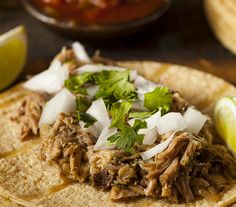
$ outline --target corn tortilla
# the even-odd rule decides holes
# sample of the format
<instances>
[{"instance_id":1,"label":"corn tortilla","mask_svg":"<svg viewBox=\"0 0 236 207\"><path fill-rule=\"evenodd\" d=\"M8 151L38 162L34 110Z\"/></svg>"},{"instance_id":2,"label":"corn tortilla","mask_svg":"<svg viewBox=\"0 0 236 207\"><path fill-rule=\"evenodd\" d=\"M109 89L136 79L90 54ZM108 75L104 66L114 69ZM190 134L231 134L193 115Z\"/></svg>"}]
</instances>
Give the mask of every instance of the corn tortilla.
<instances>
[{"instance_id":1,"label":"corn tortilla","mask_svg":"<svg viewBox=\"0 0 236 207\"><path fill-rule=\"evenodd\" d=\"M60 176L59 169L54 165L50 165L38 159L39 139L28 141L21 143L17 140L17 130L20 130L12 122L8 121L9 117L4 111L11 110L15 110L16 106L20 99L27 95L27 92L19 86L16 87L0 95L0 122L1 126L0 137L0 194L3 198L1 202L3 207L8 206L12 200L12 207L21 205L28 207L68 207L83 206L91 207L95 206L112 207L139 207L151 206L149 207L180 206L188 206L192 207L203 206L225 206L225 204L232 204L236 199L235 197L236 187L233 183L229 191L224 193L222 198L217 204L212 201L208 201L204 199L197 200L193 203L185 204L172 204L162 199L158 200L149 198L143 198L132 200L128 202L115 203L110 201L109 192L98 191L91 186L86 184L74 183L66 183ZM236 95L236 88L232 85L221 79L205 73L189 68L182 66L146 61L141 62L137 61L131 61L127 62L118 62L119 65L131 68L137 69L140 74L149 79L163 84L167 86L171 89L179 91L190 105L195 105L198 109L211 115L215 103L220 97L228 95ZM10 198L4 201L4 198Z\"/></svg>"}]
</instances>

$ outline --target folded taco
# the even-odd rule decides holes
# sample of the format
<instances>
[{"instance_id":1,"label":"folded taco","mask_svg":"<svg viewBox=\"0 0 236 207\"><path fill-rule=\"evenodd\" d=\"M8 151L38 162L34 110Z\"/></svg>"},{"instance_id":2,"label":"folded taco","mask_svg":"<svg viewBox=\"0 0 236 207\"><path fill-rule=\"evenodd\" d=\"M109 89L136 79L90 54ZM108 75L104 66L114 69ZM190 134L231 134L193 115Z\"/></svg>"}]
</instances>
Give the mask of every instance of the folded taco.
<instances>
[{"instance_id":1,"label":"folded taco","mask_svg":"<svg viewBox=\"0 0 236 207\"><path fill-rule=\"evenodd\" d=\"M215 103L221 96L236 94L236 88L222 80L207 74L181 66L151 62L115 62L101 58L96 54L91 60L79 43L74 43L71 50L63 48L60 54L56 56L48 69L20 85L6 92L0 96L1 123L0 138L0 195L18 204L26 206L58 207L91 206L228 206L236 201L235 191L236 165L236 160L232 152L223 145L218 137L211 119L211 113Z\"/></svg>"}]
</instances>

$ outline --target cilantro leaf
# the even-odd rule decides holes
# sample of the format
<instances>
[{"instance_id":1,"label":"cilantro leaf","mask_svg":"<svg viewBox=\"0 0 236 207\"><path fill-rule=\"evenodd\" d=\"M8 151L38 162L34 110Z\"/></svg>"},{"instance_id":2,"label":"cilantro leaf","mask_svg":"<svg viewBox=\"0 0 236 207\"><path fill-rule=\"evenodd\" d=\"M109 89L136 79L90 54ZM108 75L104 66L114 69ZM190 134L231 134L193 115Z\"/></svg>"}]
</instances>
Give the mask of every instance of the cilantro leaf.
<instances>
[{"instance_id":1,"label":"cilantro leaf","mask_svg":"<svg viewBox=\"0 0 236 207\"><path fill-rule=\"evenodd\" d=\"M132 100L137 98L137 93L136 93L134 84L130 83L129 80L130 71L128 70L124 70L126 71L102 71L97 78L96 83L100 86L98 91L96 95L96 98L103 98L103 99L107 105L110 105L115 102L122 99L125 100Z\"/></svg>"},{"instance_id":2,"label":"cilantro leaf","mask_svg":"<svg viewBox=\"0 0 236 207\"><path fill-rule=\"evenodd\" d=\"M135 132L138 132L140 129L147 128L147 122L143 120L140 120L136 119L134 123L133 130L134 128Z\"/></svg>"},{"instance_id":3,"label":"cilantro leaf","mask_svg":"<svg viewBox=\"0 0 236 207\"><path fill-rule=\"evenodd\" d=\"M77 98L76 103L76 111L82 112L86 112L89 107L91 104L86 98L81 96L82 97Z\"/></svg>"},{"instance_id":4,"label":"cilantro leaf","mask_svg":"<svg viewBox=\"0 0 236 207\"><path fill-rule=\"evenodd\" d=\"M172 95L167 87L156 87L153 91L145 94L144 97L144 106L151 111L158 110L162 110L162 113L165 113L169 111L171 103L172 103Z\"/></svg>"},{"instance_id":5,"label":"cilantro leaf","mask_svg":"<svg viewBox=\"0 0 236 207\"><path fill-rule=\"evenodd\" d=\"M145 135L140 135L136 133L136 132L133 128L128 125L125 125L122 130L113 135L108 138L108 141L111 143L115 143L117 148L125 151L131 153L133 153L134 149L135 142L142 143L144 136Z\"/></svg>"},{"instance_id":6,"label":"cilantro leaf","mask_svg":"<svg viewBox=\"0 0 236 207\"><path fill-rule=\"evenodd\" d=\"M86 112L89 107L91 103L89 103L87 99L84 97L79 97L76 101L76 109L77 119L83 121L85 123L85 127L87 128L92 125L97 121L95 118L88 114Z\"/></svg>"},{"instance_id":7,"label":"cilantro leaf","mask_svg":"<svg viewBox=\"0 0 236 207\"><path fill-rule=\"evenodd\" d=\"M133 112L129 113L129 118L147 118L151 116L155 111L150 111L152 112Z\"/></svg>"},{"instance_id":8,"label":"cilantro leaf","mask_svg":"<svg viewBox=\"0 0 236 207\"><path fill-rule=\"evenodd\" d=\"M79 113L80 120L79 118L79 120L83 121L85 123L84 127L87 128L94 124L97 120L92 116L86 113L81 113L79 112L78 111L77 116L78 114Z\"/></svg>"},{"instance_id":9,"label":"cilantro leaf","mask_svg":"<svg viewBox=\"0 0 236 207\"><path fill-rule=\"evenodd\" d=\"M112 119L111 127L117 127L118 129L122 129L125 123L127 116L128 118L128 113L131 107L131 103L127 101L123 101L121 102L117 102L113 104L110 110L111 115Z\"/></svg>"},{"instance_id":10,"label":"cilantro leaf","mask_svg":"<svg viewBox=\"0 0 236 207\"><path fill-rule=\"evenodd\" d=\"M76 94L82 94L86 95L87 94L87 90L83 87L84 84L88 82L94 81L95 76L94 78L95 73L88 73L90 72L80 75L71 77L64 82L66 88L71 91L75 93Z\"/></svg>"}]
</instances>

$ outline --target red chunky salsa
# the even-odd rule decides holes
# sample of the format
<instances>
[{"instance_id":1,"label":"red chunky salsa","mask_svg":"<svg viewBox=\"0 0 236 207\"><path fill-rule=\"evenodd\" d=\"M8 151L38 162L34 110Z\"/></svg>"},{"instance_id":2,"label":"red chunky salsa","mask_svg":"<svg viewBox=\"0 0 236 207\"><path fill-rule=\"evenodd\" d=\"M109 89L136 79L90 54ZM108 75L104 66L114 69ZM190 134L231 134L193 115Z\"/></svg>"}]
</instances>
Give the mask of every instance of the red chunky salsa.
<instances>
[{"instance_id":1,"label":"red chunky salsa","mask_svg":"<svg viewBox=\"0 0 236 207\"><path fill-rule=\"evenodd\" d=\"M147 16L158 10L166 1L164 0L33 0L34 4L43 12L50 16L52 16L62 21L69 21L77 25L83 25L100 24L104 25L115 24L119 24L142 18Z\"/></svg>"}]
</instances>

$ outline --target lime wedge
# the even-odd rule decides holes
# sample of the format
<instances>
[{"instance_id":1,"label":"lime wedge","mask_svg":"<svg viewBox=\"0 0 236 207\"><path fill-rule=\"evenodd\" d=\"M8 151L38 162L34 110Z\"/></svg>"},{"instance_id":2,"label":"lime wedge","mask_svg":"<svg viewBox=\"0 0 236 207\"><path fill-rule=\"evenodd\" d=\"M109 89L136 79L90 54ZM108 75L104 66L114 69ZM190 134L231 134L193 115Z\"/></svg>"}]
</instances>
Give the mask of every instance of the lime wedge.
<instances>
[{"instance_id":1,"label":"lime wedge","mask_svg":"<svg viewBox=\"0 0 236 207\"><path fill-rule=\"evenodd\" d=\"M217 130L220 135L224 140L230 149L235 153L236 153L236 97L225 97L220 99L216 105L214 112L214 122Z\"/></svg>"},{"instance_id":2,"label":"lime wedge","mask_svg":"<svg viewBox=\"0 0 236 207\"><path fill-rule=\"evenodd\" d=\"M22 70L24 66L26 60L27 52L27 38L26 34L25 29L23 26L19 26L15 28L4 34L0 36L0 90L8 86L18 77Z\"/></svg>"}]
</instances>

